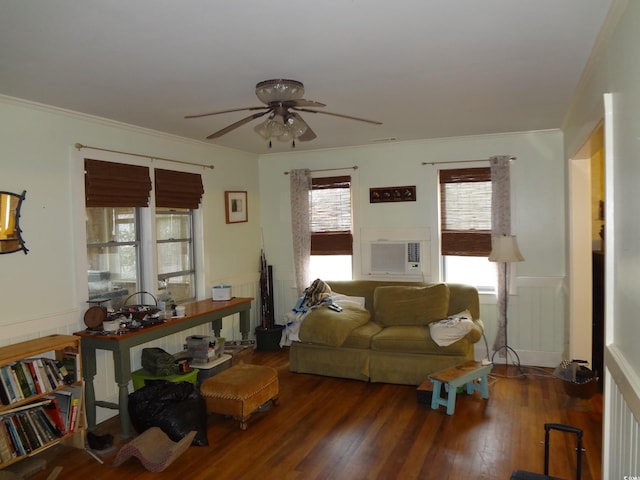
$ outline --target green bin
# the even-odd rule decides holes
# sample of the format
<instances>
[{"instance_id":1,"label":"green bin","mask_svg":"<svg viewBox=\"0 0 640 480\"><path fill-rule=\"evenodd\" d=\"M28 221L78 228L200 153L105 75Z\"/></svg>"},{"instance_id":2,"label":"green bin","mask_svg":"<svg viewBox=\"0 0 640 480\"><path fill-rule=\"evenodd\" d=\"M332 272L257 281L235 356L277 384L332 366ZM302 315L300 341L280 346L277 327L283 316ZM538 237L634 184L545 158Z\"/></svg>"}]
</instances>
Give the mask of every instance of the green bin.
<instances>
[{"instance_id":1,"label":"green bin","mask_svg":"<svg viewBox=\"0 0 640 480\"><path fill-rule=\"evenodd\" d=\"M155 376L143 369L136 370L131 374L134 390L138 390L144 387L147 380L167 380L173 382L187 382L196 385L199 369L192 368L190 372L177 374L166 376Z\"/></svg>"}]
</instances>

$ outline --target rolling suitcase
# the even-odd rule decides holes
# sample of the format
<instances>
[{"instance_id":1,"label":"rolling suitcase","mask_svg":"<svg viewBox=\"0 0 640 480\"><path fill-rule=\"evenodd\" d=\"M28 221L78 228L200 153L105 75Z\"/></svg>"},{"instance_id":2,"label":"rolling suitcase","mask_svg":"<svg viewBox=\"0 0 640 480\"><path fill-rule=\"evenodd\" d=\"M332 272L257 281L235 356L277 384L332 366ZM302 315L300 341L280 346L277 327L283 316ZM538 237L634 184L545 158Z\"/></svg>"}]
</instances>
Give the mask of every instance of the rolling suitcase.
<instances>
[{"instance_id":1,"label":"rolling suitcase","mask_svg":"<svg viewBox=\"0 0 640 480\"><path fill-rule=\"evenodd\" d=\"M544 466L544 474L540 474L519 470L513 472L509 480L563 480L556 477L549 476L549 434L551 429L559 430L564 432L575 433L577 436L577 470L576 479L581 480L582 446L582 441L583 431L578 428L562 424L550 423L544 424L545 432L545 443Z\"/></svg>"}]
</instances>

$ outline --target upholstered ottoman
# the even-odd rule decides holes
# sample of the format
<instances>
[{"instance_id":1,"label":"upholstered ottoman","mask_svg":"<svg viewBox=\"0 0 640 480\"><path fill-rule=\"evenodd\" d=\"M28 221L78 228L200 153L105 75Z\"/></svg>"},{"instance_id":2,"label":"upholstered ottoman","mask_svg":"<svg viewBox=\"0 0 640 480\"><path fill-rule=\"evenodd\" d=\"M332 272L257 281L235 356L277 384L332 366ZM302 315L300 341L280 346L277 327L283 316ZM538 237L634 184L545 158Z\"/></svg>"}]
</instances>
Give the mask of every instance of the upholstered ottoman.
<instances>
[{"instance_id":1,"label":"upholstered ottoman","mask_svg":"<svg viewBox=\"0 0 640 480\"><path fill-rule=\"evenodd\" d=\"M269 401L276 405L279 392L279 385L277 371L271 367L249 364L238 364L206 380L201 384L200 392L206 403L208 412L229 415L240 421L241 430L246 430L249 418L259 407Z\"/></svg>"}]
</instances>

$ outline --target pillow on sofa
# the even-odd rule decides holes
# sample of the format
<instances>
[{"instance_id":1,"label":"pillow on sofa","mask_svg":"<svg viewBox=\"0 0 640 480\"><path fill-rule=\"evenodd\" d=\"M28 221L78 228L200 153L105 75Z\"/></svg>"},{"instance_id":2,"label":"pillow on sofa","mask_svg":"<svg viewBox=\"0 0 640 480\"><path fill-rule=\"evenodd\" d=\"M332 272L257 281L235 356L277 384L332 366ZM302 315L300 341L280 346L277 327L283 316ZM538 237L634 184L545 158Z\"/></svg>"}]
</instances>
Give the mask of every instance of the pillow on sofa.
<instances>
[{"instance_id":1,"label":"pillow on sofa","mask_svg":"<svg viewBox=\"0 0 640 480\"><path fill-rule=\"evenodd\" d=\"M420 325L425 326L432 322L445 318L448 312L449 292L447 285L442 283L425 286L385 286L377 287L374 292L374 302L375 320L384 326L404 326Z\"/></svg>"},{"instance_id":2,"label":"pillow on sofa","mask_svg":"<svg viewBox=\"0 0 640 480\"><path fill-rule=\"evenodd\" d=\"M339 312L332 310L325 306L317 308L309 312L305 317L300 327L299 337L302 342L307 342L336 347L341 346L349 335L354 329L367 323L370 318L370 313L366 310L346 303L342 304L343 310Z\"/></svg>"},{"instance_id":3,"label":"pillow on sofa","mask_svg":"<svg viewBox=\"0 0 640 480\"><path fill-rule=\"evenodd\" d=\"M441 347L450 345L454 343L467 335L474 327L471 314L468 310L450 316L445 319L435 322L429 324L430 335L434 342Z\"/></svg>"}]
</instances>

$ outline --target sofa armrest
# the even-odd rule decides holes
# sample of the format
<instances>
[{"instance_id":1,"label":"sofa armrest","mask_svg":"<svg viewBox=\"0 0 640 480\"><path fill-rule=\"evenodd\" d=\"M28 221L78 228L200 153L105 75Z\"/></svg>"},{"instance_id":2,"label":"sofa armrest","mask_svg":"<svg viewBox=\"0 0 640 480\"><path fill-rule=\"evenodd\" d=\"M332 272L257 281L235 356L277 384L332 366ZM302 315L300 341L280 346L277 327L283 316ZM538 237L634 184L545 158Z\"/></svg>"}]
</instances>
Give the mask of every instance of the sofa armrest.
<instances>
[{"instance_id":1,"label":"sofa armrest","mask_svg":"<svg viewBox=\"0 0 640 480\"><path fill-rule=\"evenodd\" d=\"M473 329L467 333L466 337L470 343L474 344L478 342L482 337L484 329L484 325L481 319L473 320Z\"/></svg>"}]
</instances>

